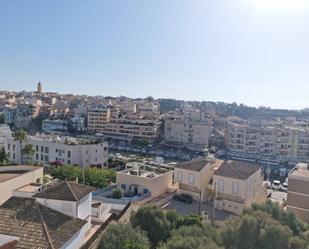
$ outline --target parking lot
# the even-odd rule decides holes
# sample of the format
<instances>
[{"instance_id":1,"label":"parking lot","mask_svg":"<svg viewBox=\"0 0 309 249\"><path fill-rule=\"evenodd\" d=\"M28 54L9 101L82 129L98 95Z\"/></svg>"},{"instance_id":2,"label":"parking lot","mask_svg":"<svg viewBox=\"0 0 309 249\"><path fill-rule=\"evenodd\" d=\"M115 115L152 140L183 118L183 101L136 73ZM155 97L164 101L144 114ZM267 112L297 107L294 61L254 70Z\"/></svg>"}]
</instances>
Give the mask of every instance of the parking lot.
<instances>
[{"instance_id":1,"label":"parking lot","mask_svg":"<svg viewBox=\"0 0 309 249\"><path fill-rule=\"evenodd\" d=\"M285 192L278 191L272 190L268 190L268 193L271 193L271 197L270 195L269 199L274 202L279 203L279 205L282 205L287 199L287 193Z\"/></svg>"}]
</instances>

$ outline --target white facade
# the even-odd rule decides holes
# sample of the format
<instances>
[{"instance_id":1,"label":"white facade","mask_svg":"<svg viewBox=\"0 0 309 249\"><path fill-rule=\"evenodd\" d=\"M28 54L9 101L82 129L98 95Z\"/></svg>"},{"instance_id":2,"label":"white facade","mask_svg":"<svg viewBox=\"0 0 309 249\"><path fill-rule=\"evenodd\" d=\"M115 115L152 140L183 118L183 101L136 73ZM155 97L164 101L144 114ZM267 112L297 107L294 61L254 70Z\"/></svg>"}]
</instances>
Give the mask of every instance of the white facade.
<instances>
[{"instance_id":1,"label":"white facade","mask_svg":"<svg viewBox=\"0 0 309 249\"><path fill-rule=\"evenodd\" d=\"M107 142L90 144L82 143L79 141L74 140L76 143L70 141L70 138L57 138L38 136L28 136L27 141L23 144L31 144L35 151L34 155L32 157L32 161L45 164L53 162L60 162L63 164L72 165L76 165L84 167L93 166L97 166L102 167L107 166L108 154L108 146ZM20 145L18 141L14 141L14 138L6 138L6 150L9 156L10 160L17 163L21 163L20 149Z\"/></svg>"},{"instance_id":2,"label":"white facade","mask_svg":"<svg viewBox=\"0 0 309 249\"><path fill-rule=\"evenodd\" d=\"M58 211L71 217L78 218L83 219L81 220L86 220L88 224L88 230L90 229L91 225L91 213L92 209L91 205L92 201L92 193L90 193L84 197L80 200L76 202L72 201L58 200L50 199L36 198L36 201L43 205L52 209Z\"/></svg>"}]
</instances>

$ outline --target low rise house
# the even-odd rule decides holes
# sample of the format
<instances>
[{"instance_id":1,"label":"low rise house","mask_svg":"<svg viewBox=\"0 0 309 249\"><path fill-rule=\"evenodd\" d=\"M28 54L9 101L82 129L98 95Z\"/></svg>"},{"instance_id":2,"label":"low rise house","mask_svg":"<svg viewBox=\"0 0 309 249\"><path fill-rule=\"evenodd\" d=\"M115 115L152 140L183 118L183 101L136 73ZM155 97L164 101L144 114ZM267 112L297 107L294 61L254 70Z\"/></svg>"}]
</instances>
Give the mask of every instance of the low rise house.
<instances>
[{"instance_id":1,"label":"low rise house","mask_svg":"<svg viewBox=\"0 0 309 249\"><path fill-rule=\"evenodd\" d=\"M215 172L213 178L213 185L215 193L215 204L216 208L225 210L232 213L239 214L242 212L245 207L249 207L252 203L264 202L266 199L266 191L263 185L263 178L261 170L261 167L255 164L239 161L225 161Z\"/></svg>"},{"instance_id":2,"label":"low rise house","mask_svg":"<svg viewBox=\"0 0 309 249\"><path fill-rule=\"evenodd\" d=\"M88 225L88 229L90 229L91 221L91 211L92 195L92 191L94 191L94 188L84 185L73 182L64 181L43 191L38 193L33 196L37 202L45 206L74 218L79 218L87 221Z\"/></svg>"},{"instance_id":3,"label":"low rise house","mask_svg":"<svg viewBox=\"0 0 309 249\"><path fill-rule=\"evenodd\" d=\"M295 213L298 218L304 222L309 223L309 169L308 164L304 163L299 163L291 172L288 177L288 187L287 204L287 208Z\"/></svg>"},{"instance_id":4,"label":"low rise house","mask_svg":"<svg viewBox=\"0 0 309 249\"><path fill-rule=\"evenodd\" d=\"M193 197L197 201L206 201L210 197L212 192L210 187L210 191L207 187L210 183L213 176L214 170L221 166L224 161L209 157L204 158L200 158L194 159L188 162L181 163L175 166L174 173L174 181L178 183L178 188L177 193L178 195L183 194L189 195Z\"/></svg>"},{"instance_id":5,"label":"low rise house","mask_svg":"<svg viewBox=\"0 0 309 249\"><path fill-rule=\"evenodd\" d=\"M135 195L149 194L152 197L157 197L165 193L167 193L172 186L172 172L163 170L151 170L146 168L147 166L143 163L134 162L126 164L126 169L117 173L116 177L116 181L117 187L123 189L125 193Z\"/></svg>"},{"instance_id":6,"label":"low rise house","mask_svg":"<svg viewBox=\"0 0 309 249\"><path fill-rule=\"evenodd\" d=\"M1 166L0 169L0 205L9 199L13 195L13 191L24 186L31 184L41 184L43 181L43 167L38 167L23 165L17 165L15 166Z\"/></svg>"},{"instance_id":7,"label":"low rise house","mask_svg":"<svg viewBox=\"0 0 309 249\"><path fill-rule=\"evenodd\" d=\"M73 249L81 248L89 236L87 237L91 227L91 210L92 194L93 188L73 182L62 182L34 195L33 198L12 197L0 207L0 239L7 241L11 244L14 243L14 248L24 248Z\"/></svg>"}]
</instances>

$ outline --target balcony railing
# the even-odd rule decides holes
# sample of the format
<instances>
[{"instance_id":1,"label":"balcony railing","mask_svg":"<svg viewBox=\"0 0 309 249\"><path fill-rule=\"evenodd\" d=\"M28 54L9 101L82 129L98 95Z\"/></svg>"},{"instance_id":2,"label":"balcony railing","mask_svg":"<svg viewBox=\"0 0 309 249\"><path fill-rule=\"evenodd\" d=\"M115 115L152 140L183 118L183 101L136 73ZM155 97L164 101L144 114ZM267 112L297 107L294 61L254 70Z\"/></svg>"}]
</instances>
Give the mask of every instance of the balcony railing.
<instances>
[{"instance_id":1,"label":"balcony railing","mask_svg":"<svg viewBox=\"0 0 309 249\"><path fill-rule=\"evenodd\" d=\"M200 193L200 189L198 187L182 183L179 183L179 189L180 189L192 192L199 193Z\"/></svg>"},{"instance_id":2,"label":"balcony railing","mask_svg":"<svg viewBox=\"0 0 309 249\"><path fill-rule=\"evenodd\" d=\"M235 202L239 203L244 204L244 199L239 196L225 193L221 192L217 192L217 194L216 198L218 199L222 199Z\"/></svg>"}]
</instances>

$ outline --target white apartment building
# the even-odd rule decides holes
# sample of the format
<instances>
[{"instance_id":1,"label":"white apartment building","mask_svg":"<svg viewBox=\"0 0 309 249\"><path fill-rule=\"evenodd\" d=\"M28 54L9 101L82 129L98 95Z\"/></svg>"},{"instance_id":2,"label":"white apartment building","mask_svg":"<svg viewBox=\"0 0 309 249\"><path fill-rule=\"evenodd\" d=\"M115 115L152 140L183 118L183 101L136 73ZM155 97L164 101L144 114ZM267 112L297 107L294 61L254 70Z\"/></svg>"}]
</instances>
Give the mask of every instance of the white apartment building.
<instances>
[{"instance_id":1,"label":"white apartment building","mask_svg":"<svg viewBox=\"0 0 309 249\"><path fill-rule=\"evenodd\" d=\"M45 164L56 162L69 165L77 165L83 167L95 166L100 167L107 166L108 156L108 146L107 142L99 142L69 137L63 137L48 135L38 135L34 136L28 136L27 140L22 145L31 144L36 151L30 160L35 162ZM20 146L19 141L14 141L13 137L9 138L6 138L6 150L11 161L17 163L21 163Z\"/></svg>"},{"instance_id":2,"label":"white apartment building","mask_svg":"<svg viewBox=\"0 0 309 249\"><path fill-rule=\"evenodd\" d=\"M296 161L309 159L309 131L304 128L297 127L288 127L278 124L266 124L261 126L253 125L246 123L239 123L230 121L227 126L226 139L226 146L229 153L233 155L257 159L269 159L285 161Z\"/></svg>"},{"instance_id":3,"label":"white apartment building","mask_svg":"<svg viewBox=\"0 0 309 249\"><path fill-rule=\"evenodd\" d=\"M110 109L108 108L89 108L87 113L87 117L88 131L92 132L101 131L104 129L105 125L109 122L110 118Z\"/></svg>"}]
</instances>

